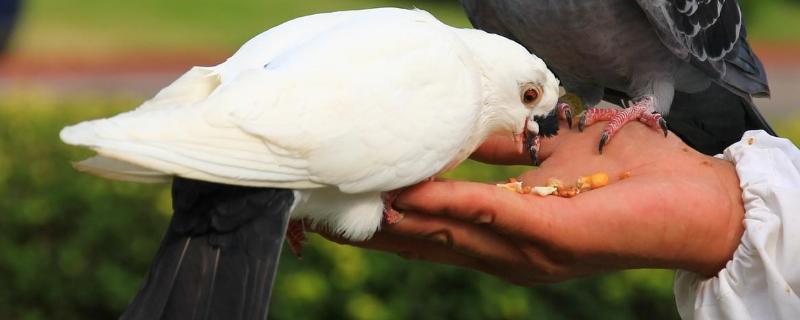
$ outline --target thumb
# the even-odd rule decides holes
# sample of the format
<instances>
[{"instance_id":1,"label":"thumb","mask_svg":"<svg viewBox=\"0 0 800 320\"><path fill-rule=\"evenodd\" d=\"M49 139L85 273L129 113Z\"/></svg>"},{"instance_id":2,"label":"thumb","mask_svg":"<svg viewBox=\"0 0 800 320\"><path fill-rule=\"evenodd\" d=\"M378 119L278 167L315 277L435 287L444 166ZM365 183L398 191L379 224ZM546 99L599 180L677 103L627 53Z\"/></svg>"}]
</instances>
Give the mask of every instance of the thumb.
<instances>
[{"instance_id":1,"label":"thumb","mask_svg":"<svg viewBox=\"0 0 800 320\"><path fill-rule=\"evenodd\" d=\"M527 152L522 148L522 141L517 141L509 134L502 135L492 135L469 157L475 160L489 164L504 165L509 165L532 164Z\"/></svg>"},{"instance_id":2,"label":"thumb","mask_svg":"<svg viewBox=\"0 0 800 320\"><path fill-rule=\"evenodd\" d=\"M470 157L475 160L489 164L504 165L533 165L528 152L522 146L522 141L516 139L510 134L496 134L488 138ZM552 137L540 139L541 143L539 151L537 155L539 161L542 162L547 159L554 149L559 136L557 135ZM560 121L559 126L559 133L566 133L569 129L564 121Z\"/></svg>"}]
</instances>

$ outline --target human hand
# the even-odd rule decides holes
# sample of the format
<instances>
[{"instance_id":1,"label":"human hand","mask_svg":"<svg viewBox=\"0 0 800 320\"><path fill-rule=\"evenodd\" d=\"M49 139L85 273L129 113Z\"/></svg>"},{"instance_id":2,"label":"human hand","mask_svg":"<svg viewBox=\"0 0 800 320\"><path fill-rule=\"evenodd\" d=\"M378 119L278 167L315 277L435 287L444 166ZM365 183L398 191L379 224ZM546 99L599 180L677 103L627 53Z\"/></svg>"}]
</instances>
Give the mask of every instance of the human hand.
<instances>
[{"instance_id":1,"label":"human hand","mask_svg":"<svg viewBox=\"0 0 800 320\"><path fill-rule=\"evenodd\" d=\"M580 176L602 171L612 178L608 186L583 193L573 198L546 197L511 192L489 184L455 181L426 182L404 190L393 205L405 216L399 223L386 226L369 241L350 244L362 247L398 253L406 257L467 267L495 275L514 283L526 285L559 281L600 272L633 268L679 268L711 276L724 267L738 245L743 231L742 221L744 212L737 175L731 163L703 155L689 148L672 133L666 139L640 123L631 123L621 130L601 156L595 146L602 125L590 126L585 132L569 131L563 123L558 137L543 140L540 152L541 166L519 177L528 185L544 185L548 178L556 177L566 182L574 181ZM496 137L486 142L472 157L481 161L506 164L525 163L528 155L519 152L510 138ZM627 171L631 175L623 181L617 176ZM325 235L335 241L345 243L343 239Z\"/></svg>"}]
</instances>

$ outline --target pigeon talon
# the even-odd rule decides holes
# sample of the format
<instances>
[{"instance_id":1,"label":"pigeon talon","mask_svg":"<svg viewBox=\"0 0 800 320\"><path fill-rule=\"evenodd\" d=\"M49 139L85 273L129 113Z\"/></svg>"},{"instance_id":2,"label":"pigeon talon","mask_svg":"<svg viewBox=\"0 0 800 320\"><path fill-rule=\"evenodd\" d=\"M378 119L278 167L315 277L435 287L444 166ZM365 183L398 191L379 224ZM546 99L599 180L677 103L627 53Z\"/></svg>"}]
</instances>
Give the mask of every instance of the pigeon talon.
<instances>
[{"instance_id":1,"label":"pigeon talon","mask_svg":"<svg viewBox=\"0 0 800 320\"><path fill-rule=\"evenodd\" d=\"M564 111L564 115L565 115L568 127L571 130L573 126L573 116L572 111L568 109Z\"/></svg>"},{"instance_id":2,"label":"pigeon talon","mask_svg":"<svg viewBox=\"0 0 800 320\"><path fill-rule=\"evenodd\" d=\"M610 137L608 132L606 131L604 131L601 136L601 137L598 148L599 153L602 154L604 146L607 144Z\"/></svg>"},{"instance_id":3,"label":"pigeon talon","mask_svg":"<svg viewBox=\"0 0 800 320\"><path fill-rule=\"evenodd\" d=\"M655 111L651 113L643 113L638 117L639 121L647 125L656 130L660 130L666 138L668 135L668 129L666 121L664 117L659 113Z\"/></svg>"},{"instance_id":4,"label":"pigeon talon","mask_svg":"<svg viewBox=\"0 0 800 320\"><path fill-rule=\"evenodd\" d=\"M663 117L658 119L658 124L662 130L665 138L666 138L668 134L668 130L666 122L666 121Z\"/></svg>"},{"instance_id":5,"label":"pigeon talon","mask_svg":"<svg viewBox=\"0 0 800 320\"><path fill-rule=\"evenodd\" d=\"M580 117L578 125L578 128L580 132L583 132L586 125L586 112L583 112Z\"/></svg>"},{"instance_id":6,"label":"pigeon talon","mask_svg":"<svg viewBox=\"0 0 800 320\"><path fill-rule=\"evenodd\" d=\"M567 122L568 127L571 131L573 124L573 116L572 109L570 105L564 102L559 102L557 105L557 110L560 117Z\"/></svg>"}]
</instances>

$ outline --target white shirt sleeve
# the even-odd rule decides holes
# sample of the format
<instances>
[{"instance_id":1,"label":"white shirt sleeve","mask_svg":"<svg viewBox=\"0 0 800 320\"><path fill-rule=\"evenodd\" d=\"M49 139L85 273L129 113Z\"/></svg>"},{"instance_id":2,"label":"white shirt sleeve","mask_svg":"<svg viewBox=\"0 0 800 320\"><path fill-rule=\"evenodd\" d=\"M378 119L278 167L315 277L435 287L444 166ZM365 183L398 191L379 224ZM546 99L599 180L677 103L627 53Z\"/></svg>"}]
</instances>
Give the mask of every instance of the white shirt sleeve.
<instances>
[{"instance_id":1,"label":"white shirt sleeve","mask_svg":"<svg viewBox=\"0 0 800 320\"><path fill-rule=\"evenodd\" d=\"M734 163L738 174L746 213L743 221L745 228L741 243L724 269L711 279L686 271L678 270L675 277L674 290L678 311L683 319L800 319L800 298L797 293L800 288L800 150L786 139L773 137L760 130L746 132L741 140L727 148L722 156L717 156Z\"/></svg>"}]
</instances>

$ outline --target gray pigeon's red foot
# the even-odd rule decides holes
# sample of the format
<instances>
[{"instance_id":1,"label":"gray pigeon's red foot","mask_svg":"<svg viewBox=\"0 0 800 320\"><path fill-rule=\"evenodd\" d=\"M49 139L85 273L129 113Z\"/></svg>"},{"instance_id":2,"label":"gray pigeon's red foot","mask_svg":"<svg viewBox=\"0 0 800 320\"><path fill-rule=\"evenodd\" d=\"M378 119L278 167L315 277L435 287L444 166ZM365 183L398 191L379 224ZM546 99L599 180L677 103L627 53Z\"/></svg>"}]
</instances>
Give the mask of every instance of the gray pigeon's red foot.
<instances>
[{"instance_id":1,"label":"gray pigeon's red foot","mask_svg":"<svg viewBox=\"0 0 800 320\"><path fill-rule=\"evenodd\" d=\"M569 129L572 129L573 121L573 115L572 110L570 105L565 102L558 102L557 107L556 105L558 115L561 119L566 121Z\"/></svg>"},{"instance_id":2,"label":"gray pigeon's red foot","mask_svg":"<svg viewBox=\"0 0 800 320\"><path fill-rule=\"evenodd\" d=\"M654 98L651 96L645 96L630 107L623 109L592 108L583 113L580 118L578 127L581 132L587 126L599 121L609 121L602 133L598 149L601 154L604 147L611 139L622 126L635 119L640 121L657 130L660 129L666 138L668 131L666 122L662 115L656 112L647 112L654 109Z\"/></svg>"}]
</instances>

